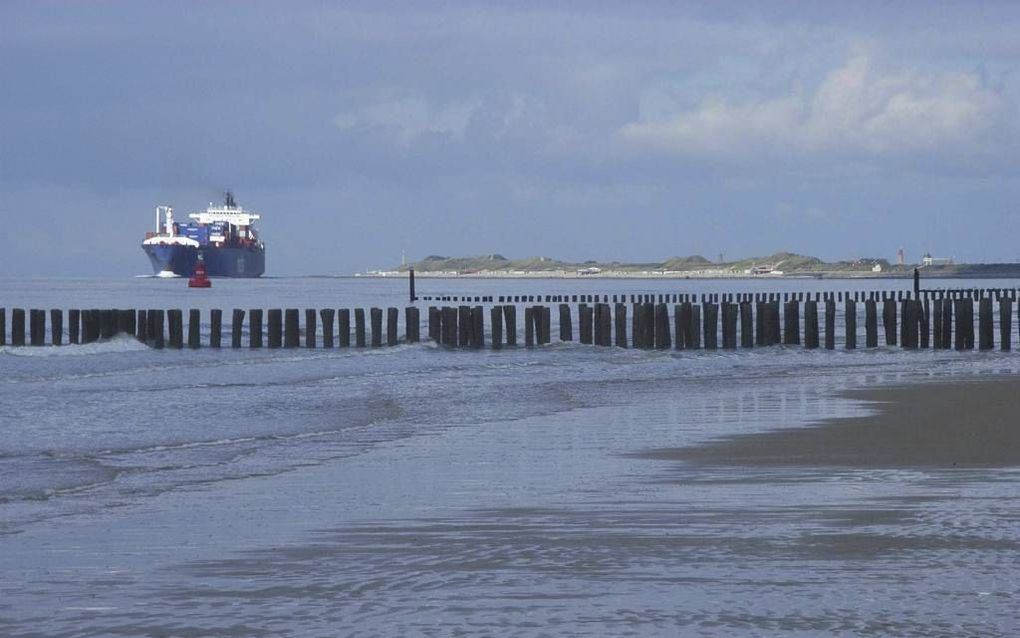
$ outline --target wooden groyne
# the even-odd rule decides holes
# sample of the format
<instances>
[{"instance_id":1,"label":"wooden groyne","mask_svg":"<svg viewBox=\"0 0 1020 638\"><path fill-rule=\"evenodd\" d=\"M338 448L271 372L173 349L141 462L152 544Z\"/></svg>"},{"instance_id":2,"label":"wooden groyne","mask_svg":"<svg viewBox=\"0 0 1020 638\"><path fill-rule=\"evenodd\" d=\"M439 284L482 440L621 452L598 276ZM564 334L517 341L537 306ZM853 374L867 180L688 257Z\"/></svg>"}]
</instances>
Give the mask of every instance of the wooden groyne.
<instances>
[{"instance_id":1,"label":"wooden groyne","mask_svg":"<svg viewBox=\"0 0 1020 638\"><path fill-rule=\"evenodd\" d=\"M488 304L428 305L425 319L427 339L444 347L473 349L544 345L553 342L553 316L557 317L557 340L595 346L667 350L728 350L779 346L819 349L894 347L905 349L1012 350L1014 305L1020 327L1020 305L1016 304L1018 289L974 289L877 292L615 295L561 295L498 297L502 302ZM224 346L223 310L142 309L0 309L0 345L29 346L87 344L127 334L155 349L220 348ZM232 309L228 331L230 348L380 348L421 341L421 311L417 305L403 308L277 309Z\"/></svg>"}]
</instances>

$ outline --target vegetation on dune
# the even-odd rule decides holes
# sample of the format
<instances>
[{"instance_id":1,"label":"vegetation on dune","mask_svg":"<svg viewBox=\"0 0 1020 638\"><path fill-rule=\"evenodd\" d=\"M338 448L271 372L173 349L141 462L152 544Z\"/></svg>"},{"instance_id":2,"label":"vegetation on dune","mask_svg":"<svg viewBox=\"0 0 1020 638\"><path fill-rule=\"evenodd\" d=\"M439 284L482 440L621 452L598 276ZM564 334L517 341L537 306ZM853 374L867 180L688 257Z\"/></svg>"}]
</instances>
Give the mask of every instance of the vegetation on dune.
<instances>
[{"instance_id":1,"label":"vegetation on dune","mask_svg":"<svg viewBox=\"0 0 1020 638\"><path fill-rule=\"evenodd\" d=\"M844 271L871 271L876 264L881 265L883 270L890 270L889 263L883 259L864 258L851 261L825 262L816 257L786 252L779 252L771 255L728 262L712 262L702 255L674 256L660 262L639 263L586 261L578 262L568 262L546 257L530 257L519 259L511 259L499 254L465 257L452 257L431 255L420 261L399 267L400 272L412 268L419 272L441 272L467 274L483 272L538 272L577 271L585 269L619 272L674 272L720 270L742 273L756 267L767 267L787 273L802 273Z\"/></svg>"}]
</instances>

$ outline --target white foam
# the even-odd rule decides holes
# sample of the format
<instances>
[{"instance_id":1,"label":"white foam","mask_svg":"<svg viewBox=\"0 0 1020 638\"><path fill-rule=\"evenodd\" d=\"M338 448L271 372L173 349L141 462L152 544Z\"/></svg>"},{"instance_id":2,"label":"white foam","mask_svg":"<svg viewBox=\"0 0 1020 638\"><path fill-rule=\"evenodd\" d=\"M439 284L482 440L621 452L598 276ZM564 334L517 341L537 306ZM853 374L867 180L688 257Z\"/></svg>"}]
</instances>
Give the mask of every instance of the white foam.
<instances>
[{"instance_id":1,"label":"white foam","mask_svg":"<svg viewBox=\"0 0 1020 638\"><path fill-rule=\"evenodd\" d=\"M20 347L6 346L0 347L0 354L24 357L84 356L89 355L122 353L131 352L140 352L149 350L148 346L128 335L119 335L113 339L86 344L73 344L57 346L46 346L36 347L28 346Z\"/></svg>"}]
</instances>

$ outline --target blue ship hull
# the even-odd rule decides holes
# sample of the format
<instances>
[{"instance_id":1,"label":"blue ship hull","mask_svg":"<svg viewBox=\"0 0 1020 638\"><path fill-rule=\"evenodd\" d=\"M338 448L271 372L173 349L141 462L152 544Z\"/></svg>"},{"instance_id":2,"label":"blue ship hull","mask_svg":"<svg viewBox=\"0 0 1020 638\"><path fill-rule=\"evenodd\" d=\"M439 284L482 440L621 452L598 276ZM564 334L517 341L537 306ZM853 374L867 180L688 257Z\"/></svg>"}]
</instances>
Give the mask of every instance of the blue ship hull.
<instances>
[{"instance_id":1,"label":"blue ship hull","mask_svg":"<svg viewBox=\"0 0 1020 638\"><path fill-rule=\"evenodd\" d=\"M248 248L220 248L209 246L199 248L179 245L143 245L143 249L149 258L155 274L166 270L183 277L193 276L199 253L201 251L209 277L245 278L253 278L261 276L265 270L265 252L263 248L254 247Z\"/></svg>"}]
</instances>

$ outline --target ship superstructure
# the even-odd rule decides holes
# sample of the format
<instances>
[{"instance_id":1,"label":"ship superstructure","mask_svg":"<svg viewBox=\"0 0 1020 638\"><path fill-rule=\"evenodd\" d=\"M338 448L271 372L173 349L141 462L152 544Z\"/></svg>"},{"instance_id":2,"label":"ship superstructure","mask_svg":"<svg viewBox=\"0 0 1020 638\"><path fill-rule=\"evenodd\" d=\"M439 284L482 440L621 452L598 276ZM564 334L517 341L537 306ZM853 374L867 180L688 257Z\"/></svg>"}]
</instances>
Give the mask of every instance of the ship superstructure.
<instances>
[{"instance_id":1,"label":"ship superstructure","mask_svg":"<svg viewBox=\"0 0 1020 638\"><path fill-rule=\"evenodd\" d=\"M223 205L210 204L206 210L190 214L187 223L175 222L172 206L158 206L156 210L155 230L146 234L142 247L148 256L157 276L192 276L201 253L210 277L260 277L265 271L265 245L260 239L254 224L261 218L259 214L237 205L232 194L227 191Z\"/></svg>"}]
</instances>

